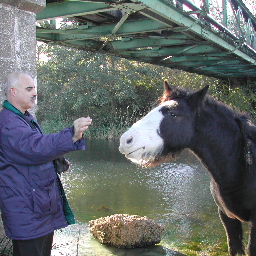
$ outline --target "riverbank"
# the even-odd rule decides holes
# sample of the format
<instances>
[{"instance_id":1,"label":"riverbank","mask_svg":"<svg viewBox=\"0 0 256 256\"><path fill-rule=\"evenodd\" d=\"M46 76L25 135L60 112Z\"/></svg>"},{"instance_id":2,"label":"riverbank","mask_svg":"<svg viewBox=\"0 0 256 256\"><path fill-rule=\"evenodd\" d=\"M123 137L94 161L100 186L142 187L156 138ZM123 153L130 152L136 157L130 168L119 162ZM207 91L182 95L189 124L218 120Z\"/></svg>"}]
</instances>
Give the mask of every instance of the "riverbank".
<instances>
[{"instance_id":1,"label":"riverbank","mask_svg":"<svg viewBox=\"0 0 256 256\"><path fill-rule=\"evenodd\" d=\"M180 252L171 250L160 244L143 248L129 249L120 249L113 247L105 245L100 244L97 240L93 239L89 231L88 225L83 223L78 223L59 230L55 231L51 256L134 256L138 255L143 256L174 256L199 255L191 250L184 248L183 247L184 251L190 251L190 253L180 253ZM0 221L0 256L12 256L12 244L10 239L6 237L3 226L2 221ZM186 246L189 247L193 246L192 244ZM202 255L209 255L208 253Z\"/></svg>"},{"instance_id":2,"label":"riverbank","mask_svg":"<svg viewBox=\"0 0 256 256\"><path fill-rule=\"evenodd\" d=\"M170 256L174 255L179 256L184 256L186 255L167 249L160 245L151 246L143 248L129 249L120 249L100 244L99 242L92 238L87 224L78 223L78 224L71 225L66 228L59 230L55 231L51 256L132 256L136 255L145 256L161 256L166 255ZM12 245L11 240L6 237L3 226L2 221L0 221L0 256L12 256Z\"/></svg>"},{"instance_id":3,"label":"riverbank","mask_svg":"<svg viewBox=\"0 0 256 256\"><path fill-rule=\"evenodd\" d=\"M173 256L171 255L182 256L186 255L167 249L160 245L151 246L142 248L130 249L120 249L113 247L101 244L90 235L89 229L87 224L78 224L80 223L69 226L64 229L56 231L54 238L52 252L51 256L132 256L136 255L145 256L161 256L166 255Z\"/></svg>"}]
</instances>

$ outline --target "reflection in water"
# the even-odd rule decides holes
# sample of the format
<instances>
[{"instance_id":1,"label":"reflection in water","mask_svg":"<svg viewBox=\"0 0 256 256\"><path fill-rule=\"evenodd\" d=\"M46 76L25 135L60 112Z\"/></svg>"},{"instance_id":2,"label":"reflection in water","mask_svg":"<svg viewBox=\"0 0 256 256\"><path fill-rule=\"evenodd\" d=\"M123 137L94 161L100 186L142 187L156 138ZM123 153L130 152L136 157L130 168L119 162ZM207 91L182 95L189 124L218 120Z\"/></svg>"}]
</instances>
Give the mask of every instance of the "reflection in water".
<instances>
[{"instance_id":1,"label":"reflection in water","mask_svg":"<svg viewBox=\"0 0 256 256\"><path fill-rule=\"evenodd\" d=\"M86 151L74 152L65 156L71 163L71 171L62 175L63 184L72 209L79 224L67 228L56 235L63 241L63 236L73 241L82 237L83 243L79 243L85 245L86 249L80 249L80 255L93 255L97 256L108 255L178 255L176 251L181 251L186 255L226 255L227 251L225 233L217 213L217 208L210 193L209 186L210 177L204 168L193 154L187 151L181 154L176 162L167 163L148 169L142 169L130 162L118 152L118 142L108 141L88 141ZM164 226L167 232L160 245L141 249L123 250L101 245L90 237L88 232L87 221L116 213L136 214L153 219L158 223ZM70 253L65 255L79 255ZM81 237L78 232L83 233Z\"/></svg>"}]
</instances>

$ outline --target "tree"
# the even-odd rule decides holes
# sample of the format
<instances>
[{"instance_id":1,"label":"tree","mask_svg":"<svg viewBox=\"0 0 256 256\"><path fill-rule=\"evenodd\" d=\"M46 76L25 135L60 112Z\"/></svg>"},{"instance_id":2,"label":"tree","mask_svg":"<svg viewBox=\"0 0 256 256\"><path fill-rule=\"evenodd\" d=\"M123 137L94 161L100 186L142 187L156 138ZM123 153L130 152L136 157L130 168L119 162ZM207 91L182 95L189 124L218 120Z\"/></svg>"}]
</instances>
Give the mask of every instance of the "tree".
<instances>
[{"instance_id":1,"label":"tree","mask_svg":"<svg viewBox=\"0 0 256 256\"><path fill-rule=\"evenodd\" d=\"M147 111L148 111L153 99L155 100L158 88L151 85L154 74L153 72L149 78L150 73L144 65L115 57L87 52L75 49L57 46L49 46L44 48L44 54L49 57L48 62L38 61L38 94L39 100L37 117L39 121L47 132L52 130L57 131L65 124L70 123L76 118L80 116L90 115L94 121L94 126L91 130L99 130L100 128L126 126L137 119ZM142 77L145 83L150 82L145 86L141 85ZM147 92L147 100L140 95ZM140 84L135 82L140 80ZM127 118L129 115L129 123Z\"/></svg>"}]
</instances>

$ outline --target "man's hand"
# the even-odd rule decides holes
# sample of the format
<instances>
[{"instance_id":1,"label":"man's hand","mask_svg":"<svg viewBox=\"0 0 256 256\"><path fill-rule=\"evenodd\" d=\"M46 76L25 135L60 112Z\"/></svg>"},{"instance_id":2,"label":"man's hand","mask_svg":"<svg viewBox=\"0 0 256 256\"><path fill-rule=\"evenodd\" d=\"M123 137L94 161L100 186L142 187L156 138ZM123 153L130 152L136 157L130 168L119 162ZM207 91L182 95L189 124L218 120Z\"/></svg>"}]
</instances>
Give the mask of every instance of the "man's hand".
<instances>
[{"instance_id":1,"label":"man's hand","mask_svg":"<svg viewBox=\"0 0 256 256\"><path fill-rule=\"evenodd\" d=\"M88 130L88 126L91 124L92 120L89 116L87 117L82 117L74 121L73 125L74 127L74 133L72 137L73 143L74 143L78 140L82 138L82 134L87 128Z\"/></svg>"}]
</instances>

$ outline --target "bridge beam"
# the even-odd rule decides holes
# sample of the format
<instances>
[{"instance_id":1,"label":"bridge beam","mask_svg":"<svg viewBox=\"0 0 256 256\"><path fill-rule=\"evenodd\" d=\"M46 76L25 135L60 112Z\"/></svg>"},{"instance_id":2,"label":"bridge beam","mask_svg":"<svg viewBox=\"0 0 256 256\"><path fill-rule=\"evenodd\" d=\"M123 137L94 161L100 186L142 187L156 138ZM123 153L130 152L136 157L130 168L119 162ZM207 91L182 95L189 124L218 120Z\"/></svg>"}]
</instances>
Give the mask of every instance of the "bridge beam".
<instances>
[{"instance_id":1,"label":"bridge beam","mask_svg":"<svg viewBox=\"0 0 256 256\"><path fill-rule=\"evenodd\" d=\"M160 0L136 0L124 1L102 0L49 0L46 9L36 15L40 25L37 28L37 39L44 42L68 46L86 50L112 54L129 59L140 61L172 68L178 68L187 71L222 78L229 76L256 76L256 62L255 33L256 19L240 0L223 0L223 10L220 10L220 17L211 16L215 7L210 0L203 0L203 6L197 6L189 0L166 1ZM56 29L48 19L52 20L56 17L68 18L76 22L77 27L73 29ZM235 21L241 19L241 24L243 31L235 31L233 27L229 27L230 23L230 14L233 10L236 15ZM247 30L244 32L244 24L247 24ZM188 60L182 62L182 57ZM225 72L221 72L221 66ZM41 27L40 22L44 22Z\"/></svg>"},{"instance_id":2,"label":"bridge beam","mask_svg":"<svg viewBox=\"0 0 256 256\"><path fill-rule=\"evenodd\" d=\"M190 30L204 38L208 41L215 43L217 42L218 44L222 46L223 49L227 51L227 53L232 53L246 60L253 65L256 65L256 61L241 51L239 49L240 46L234 46L230 44L226 41L224 40L220 37L215 35L214 33L198 24L192 19L188 17L183 17L185 16L181 13L177 12L170 12L165 3L155 0L139 0L141 2L147 6L150 7L151 11L159 14L159 16L163 16L170 21L172 21L180 26L185 27ZM133 0L133 1L137 1L137 0Z\"/></svg>"}]
</instances>

